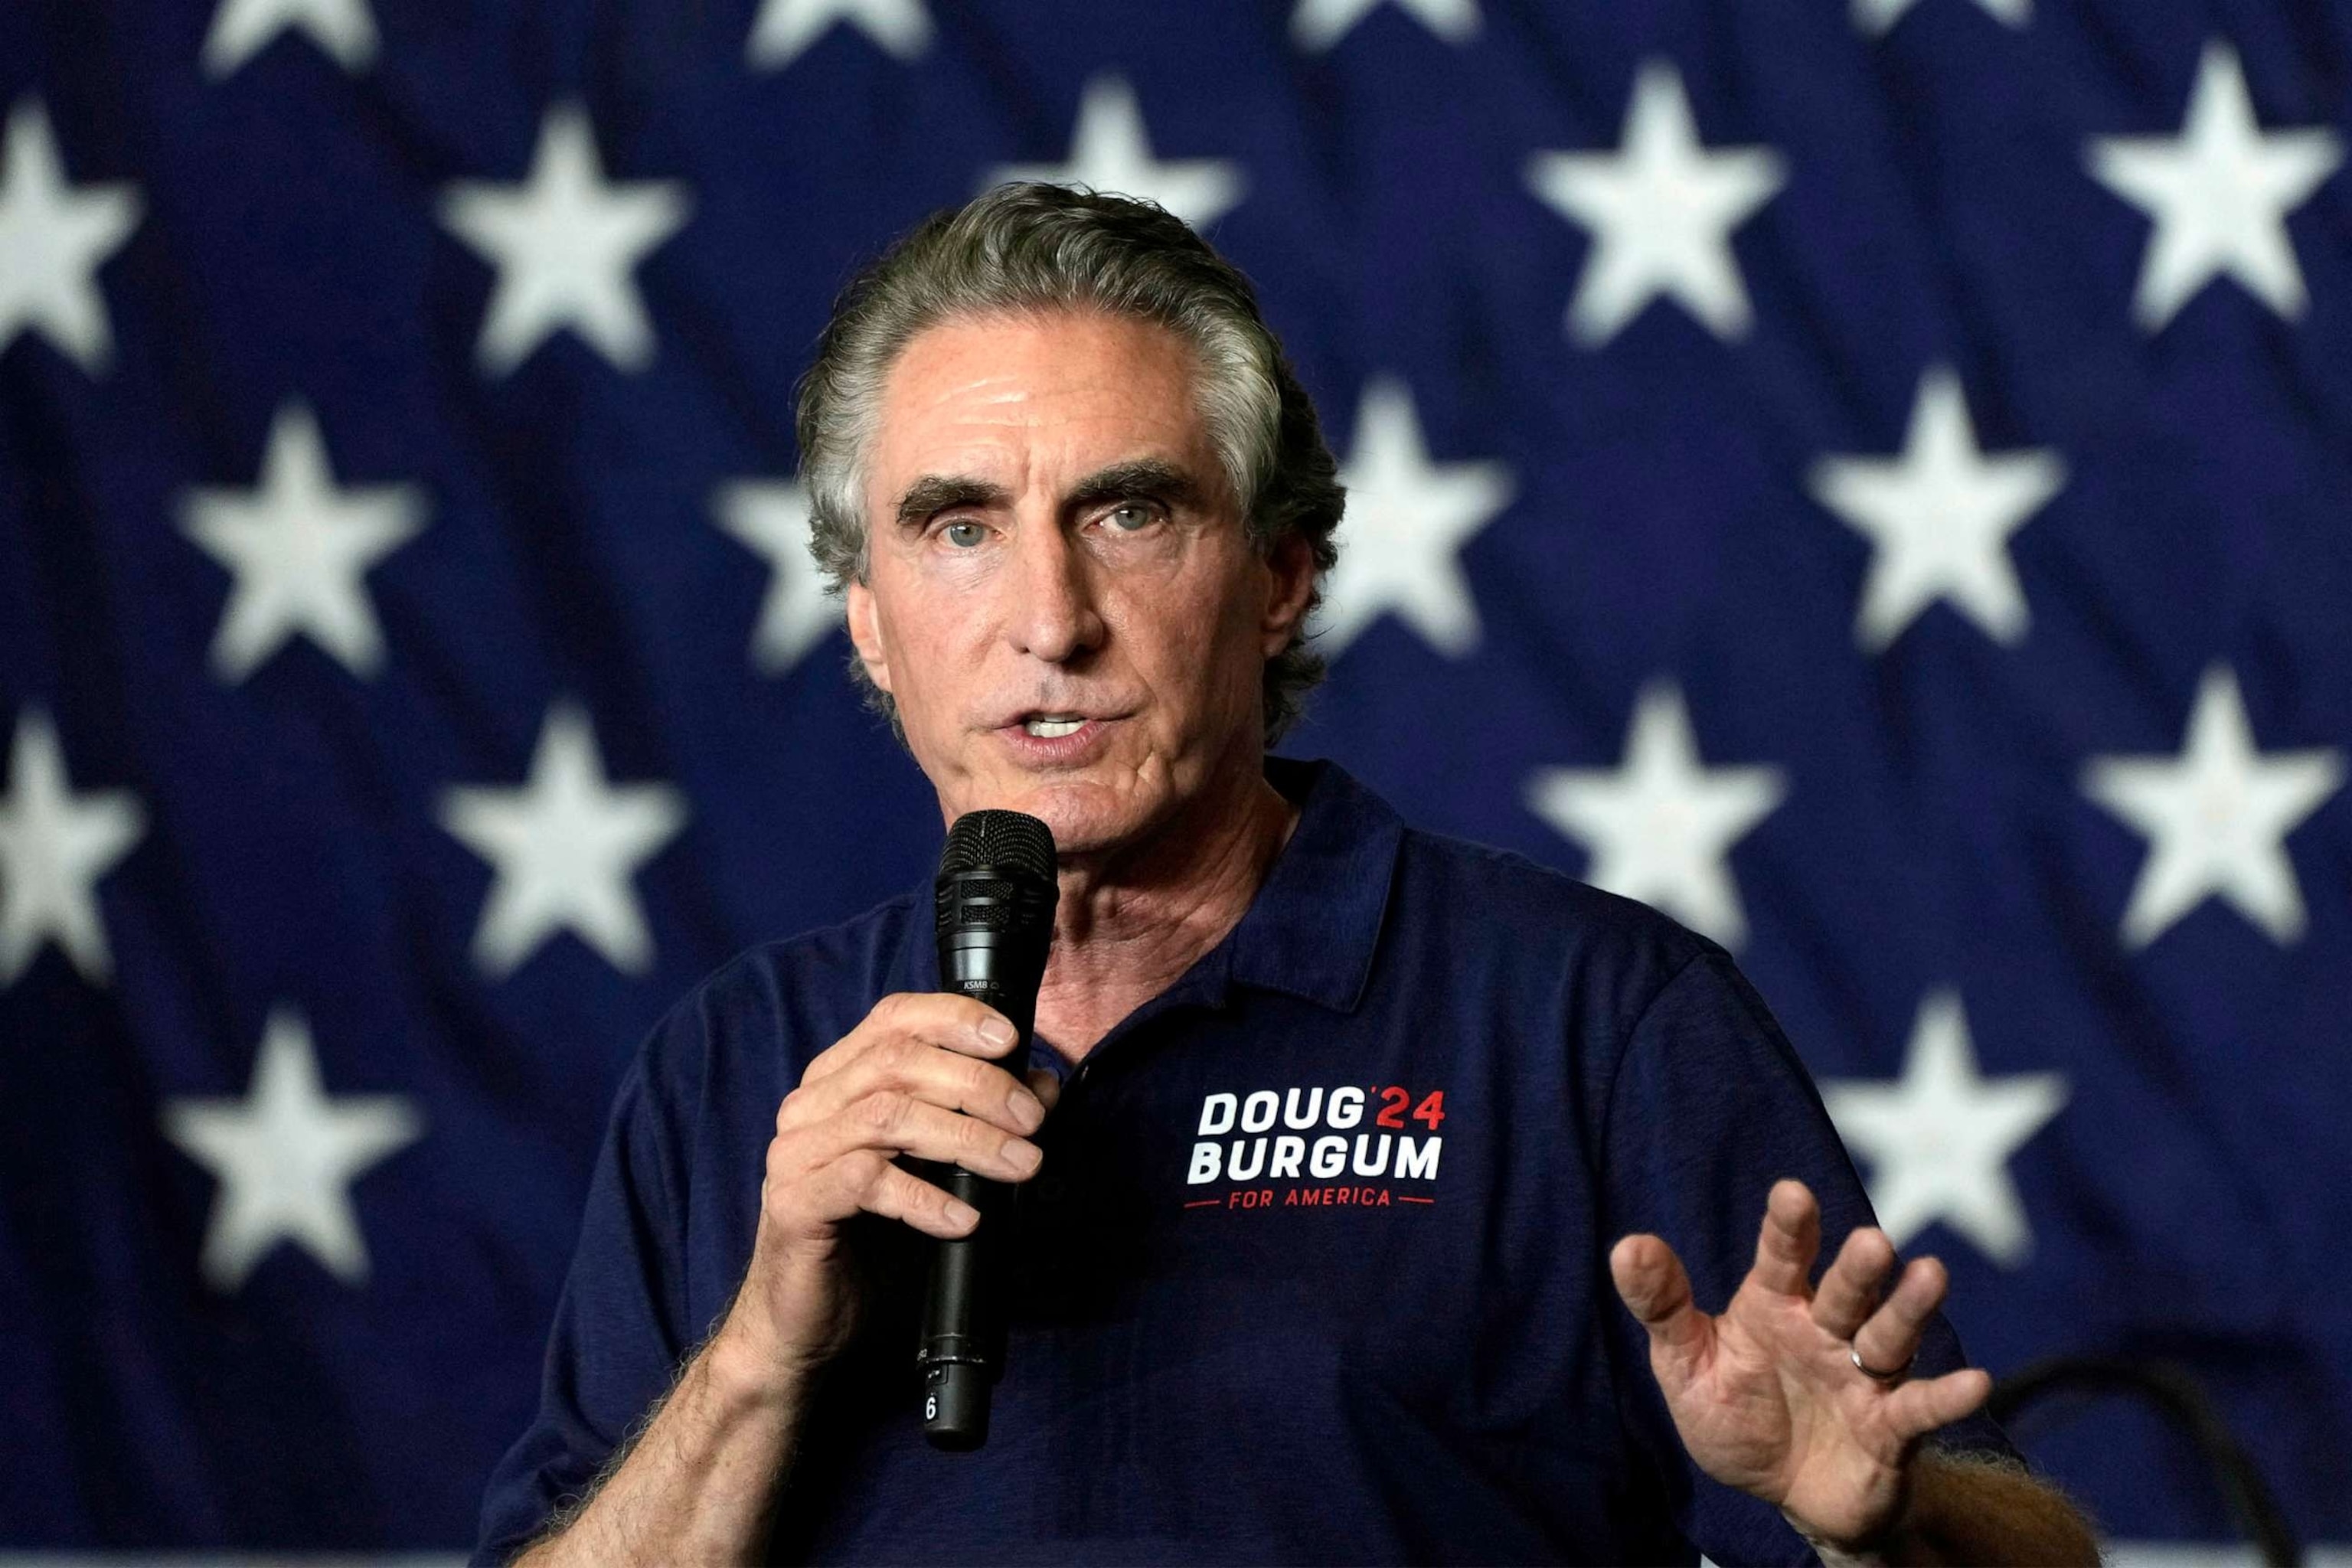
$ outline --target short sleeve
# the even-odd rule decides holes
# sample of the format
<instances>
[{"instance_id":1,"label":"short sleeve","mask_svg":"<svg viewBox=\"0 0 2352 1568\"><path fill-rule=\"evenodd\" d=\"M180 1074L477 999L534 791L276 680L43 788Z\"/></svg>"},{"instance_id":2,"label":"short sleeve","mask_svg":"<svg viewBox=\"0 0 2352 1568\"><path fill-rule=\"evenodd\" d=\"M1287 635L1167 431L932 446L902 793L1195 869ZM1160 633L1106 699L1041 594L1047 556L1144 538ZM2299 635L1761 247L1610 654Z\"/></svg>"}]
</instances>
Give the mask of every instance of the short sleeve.
<instances>
[{"instance_id":1,"label":"short sleeve","mask_svg":"<svg viewBox=\"0 0 2352 1568\"><path fill-rule=\"evenodd\" d=\"M1645 1009L1629 1037L1609 1097L1602 1173L1605 1237L1657 1233L1681 1256L1701 1310L1721 1311L1752 1263L1757 1234L1773 1182L1793 1176L1810 1186L1822 1205L1824 1260L1854 1227L1876 1223L1863 1185L1804 1068L1757 992L1723 952L1710 944L1685 964ZM1621 1367L1621 1411L1637 1440L1664 1468L1678 1528L1697 1549L1717 1563L1811 1563L1816 1559L1772 1506L1711 1480L1688 1460L1649 1366L1646 1333L1611 1293L1612 1352ZM1939 1312L1928 1326L1916 1362L1919 1376L1933 1376L1968 1364L1955 1332ZM2014 1454L1999 1427L1980 1415L1945 1429L1933 1439L1937 1447Z\"/></svg>"},{"instance_id":2,"label":"short sleeve","mask_svg":"<svg viewBox=\"0 0 2352 1568\"><path fill-rule=\"evenodd\" d=\"M648 1045L623 1079L593 1175L575 1254L559 1298L545 1358L541 1404L530 1426L494 1469L487 1489L474 1564L505 1564L539 1531L560 1505L583 1493L645 1413L667 1390L687 1351L681 1248L686 1231L686 1171L677 1157L678 1141L666 1125L659 1099L648 1087ZM693 1027L695 1009L685 1006L662 1028Z\"/></svg>"}]
</instances>

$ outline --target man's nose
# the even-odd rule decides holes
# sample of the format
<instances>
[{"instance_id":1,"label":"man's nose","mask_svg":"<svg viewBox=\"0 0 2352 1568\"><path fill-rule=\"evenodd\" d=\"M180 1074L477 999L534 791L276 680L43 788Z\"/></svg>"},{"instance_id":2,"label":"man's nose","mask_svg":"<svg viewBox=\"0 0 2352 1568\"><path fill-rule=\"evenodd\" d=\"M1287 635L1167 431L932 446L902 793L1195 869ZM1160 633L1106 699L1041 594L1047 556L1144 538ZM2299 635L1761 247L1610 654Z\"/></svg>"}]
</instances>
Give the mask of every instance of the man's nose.
<instances>
[{"instance_id":1,"label":"man's nose","mask_svg":"<svg viewBox=\"0 0 2352 1568\"><path fill-rule=\"evenodd\" d=\"M1017 529L1014 549L1016 563L1008 585L1012 598L1007 616L1008 637L1018 650L1051 663L1065 663L1100 645L1106 627L1095 606L1091 563L1056 521L1048 518Z\"/></svg>"}]
</instances>

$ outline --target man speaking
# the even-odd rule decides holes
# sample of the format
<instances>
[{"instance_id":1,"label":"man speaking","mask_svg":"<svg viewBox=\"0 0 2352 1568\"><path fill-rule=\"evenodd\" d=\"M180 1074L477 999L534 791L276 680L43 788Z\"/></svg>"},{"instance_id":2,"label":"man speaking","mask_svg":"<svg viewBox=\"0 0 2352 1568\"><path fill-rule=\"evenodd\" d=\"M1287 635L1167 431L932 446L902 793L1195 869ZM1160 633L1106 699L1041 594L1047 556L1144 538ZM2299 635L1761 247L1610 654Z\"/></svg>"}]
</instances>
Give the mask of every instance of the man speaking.
<instances>
[{"instance_id":1,"label":"man speaking","mask_svg":"<svg viewBox=\"0 0 2352 1568\"><path fill-rule=\"evenodd\" d=\"M559 1563L867 1561L1803 1563L2095 1561L2081 1521L2013 1462L1941 1316L1941 1267L1896 1261L1794 1051L1723 951L1659 914L1508 854L1416 831L1335 765L1267 757L1321 668L1302 637L1343 506L1318 421L1242 277L1178 221L1148 204L1013 184L925 222L844 291L801 393L797 427L819 563L845 591L856 669L954 820L978 809L1025 812L1052 830L1059 898L1027 1060L1003 1059L1016 1031L977 1000L941 993L929 885L837 926L751 951L700 985L658 1026L622 1084L551 1336L541 1411L490 1480L478 1559ZM985 1447L951 1453L925 1441L915 1357L929 1254L981 1221L907 1160L1019 1184L1018 1205L988 1216L1006 1251L1006 1362Z\"/></svg>"}]
</instances>

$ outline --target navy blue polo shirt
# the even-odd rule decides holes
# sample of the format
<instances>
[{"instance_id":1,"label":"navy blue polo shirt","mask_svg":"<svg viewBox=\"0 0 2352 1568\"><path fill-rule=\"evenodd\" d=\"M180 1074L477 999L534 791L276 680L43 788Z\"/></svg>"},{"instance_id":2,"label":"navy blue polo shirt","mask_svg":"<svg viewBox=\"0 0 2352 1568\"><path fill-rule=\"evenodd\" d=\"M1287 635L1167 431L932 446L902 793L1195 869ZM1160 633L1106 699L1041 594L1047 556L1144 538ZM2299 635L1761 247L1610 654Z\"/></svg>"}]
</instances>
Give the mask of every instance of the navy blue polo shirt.
<instances>
[{"instance_id":1,"label":"navy blue polo shirt","mask_svg":"<svg viewBox=\"0 0 2352 1568\"><path fill-rule=\"evenodd\" d=\"M1046 1159L1021 1199L1007 1369L983 1450L942 1454L921 1437L914 1354L927 1243L906 1226L863 1215L847 1228L871 1283L861 1332L817 1384L776 1514L772 1558L899 1562L1340 1562L1807 1563L1811 1555L1773 1509L1711 1482L1688 1462L1648 1367L1644 1335L1613 1294L1605 1256L1624 1233L1658 1232L1685 1260L1701 1306L1719 1310L1748 1268L1771 1182L1794 1174L1822 1197L1829 1247L1870 1216L1865 1194L1792 1047L1723 950L1660 914L1508 853L1414 830L1335 764L1269 759L1265 773L1303 815L1242 921L1177 982L1120 1023L1084 1058L1039 1137ZM938 988L928 886L842 924L749 952L702 984L656 1029L621 1086L551 1337L541 1411L490 1479L477 1561L503 1561L592 1479L726 1310L750 1258L774 1111L810 1058L849 1031L885 994ZM1918 1356L1923 1376L1964 1364L1940 1317ZM1950 1434L1968 1446L2006 1447L1981 1420Z\"/></svg>"}]
</instances>

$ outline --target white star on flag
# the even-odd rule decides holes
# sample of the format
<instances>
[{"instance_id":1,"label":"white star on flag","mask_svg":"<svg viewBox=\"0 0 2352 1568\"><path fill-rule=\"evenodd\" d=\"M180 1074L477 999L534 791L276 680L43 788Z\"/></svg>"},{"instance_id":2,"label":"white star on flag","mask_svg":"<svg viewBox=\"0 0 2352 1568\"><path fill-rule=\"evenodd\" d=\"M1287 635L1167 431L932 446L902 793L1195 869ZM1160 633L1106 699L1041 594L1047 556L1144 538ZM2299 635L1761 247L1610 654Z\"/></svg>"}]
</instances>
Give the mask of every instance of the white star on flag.
<instances>
[{"instance_id":1,"label":"white star on flag","mask_svg":"<svg viewBox=\"0 0 2352 1568\"><path fill-rule=\"evenodd\" d=\"M1291 18L1291 35L1297 47L1314 53L1330 48L1387 0L1298 0ZM1409 13L1438 38L1459 47L1478 34L1482 20L1477 0L1392 0L1399 10Z\"/></svg>"},{"instance_id":2,"label":"white star on flag","mask_svg":"<svg viewBox=\"0 0 2352 1568\"><path fill-rule=\"evenodd\" d=\"M551 108L545 117L530 174L520 186L470 180L453 183L441 202L441 220L499 270L477 352L485 374L509 374L554 331L569 326L622 371L639 371L652 362L656 341L632 271L686 222L692 205L683 181L606 182L588 120L576 104Z\"/></svg>"},{"instance_id":3,"label":"white star on flag","mask_svg":"<svg viewBox=\"0 0 2352 1568\"><path fill-rule=\"evenodd\" d=\"M1937 1220L1951 1227L1999 1265L2015 1268L2031 1252L2031 1231L2006 1161L2065 1106L2069 1090L2063 1074L2044 1072L1981 1078L1961 1001L1955 991L1931 992L1921 1004L1899 1081L1824 1080L1822 1098L1843 1140L1871 1166L1866 1186L1881 1227L1898 1248Z\"/></svg>"},{"instance_id":4,"label":"white star on flag","mask_svg":"<svg viewBox=\"0 0 2352 1568\"><path fill-rule=\"evenodd\" d=\"M1458 658L1475 647L1481 633L1477 611L1457 558L1461 548L1510 502L1515 488L1508 468L1497 462L1430 463L1410 391L1401 380L1382 375L1368 383L1361 397L1350 455L1339 477L1348 492L1338 563L1330 574L1317 618L1317 647L1335 659L1380 614L1393 611L1439 652Z\"/></svg>"},{"instance_id":5,"label":"white star on flag","mask_svg":"<svg viewBox=\"0 0 2352 1568\"><path fill-rule=\"evenodd\" d=\"M1526 176L1532 192L1562 216L1591 230L1594 243L1566 317L1569 334L1588 346L1603 345L1658 296L1671 297L1723 340L1744 335L1751 325L1752 310L1730 243L1730 234L1785 184L1785 164L1780 154L1767 147L1703 148L1681 79L1673 64L1654 60L1641 67L1617 153L1538 152L1528 161Z\"/></svg>"},{"instance_id":6,"label":"white star on flag","mask_svg":"<svg viewBox=\"0 0 2352 1568\"><path fill-rule=\"evenodd\" d=\"M2307 305L2305 284L2285 225L2287 213L2303 204L2342 162L2343 143L2332 131L2318 127L2263 132L2257 123L2238 56L2218 39L2207 44L2179 137L2106 137L2094 140L2087 162L2091 172L2118 195L2141 208L2157 225L2144 256L2135 300L2135 315L2147 332L2158 331L2205 284L2226 274L2285 319L2300 318Z\"/></svg>"},{"instance_id":7,"label":"white star on flag","mask_svg":"<svg viewBox=\"0 0 2352 1568\"><path fill-rule=\"evenodd\" d=\"M933 35L931 20L922 0L764 0L750 37L747 51L750 65L758 69L779 69L788 65L836 22L851 23L885 50L902 61L918 58L928 48Z\"/></svg>"},{"instance_id":8,"label":"white star on flag","mask_svg":"<svg viewBox=\"0 0 2352 1568\"><path fill-rule=\"evenodd\" d=\"M167 1136L219 1182L199 1263L207 1281L222 1294L238 1290L262 1258L282 1239L294 1241L345 1285L362 1285L369 1274L369 1257L349 1190L357 1176L422 1135L422 1120L410 1097L393 1095L328 1097L323 1090L311 1034L299 1011L280 1005L268 1017L247 1092L243 1099L180 1097L166 1102L162 1116Z\"/></svg>"},{"instance_id":9,"label":"white star on flag","mask_svg":"<svg viewBox=\"0 0 2352 1568\"><path fill-rule=\"evenodd\" d=\"M37 330L91 376L104 371L113 346L105 305L94 272L125 243L140 221L142 206L137 189L128 183L70 186L43 107L27 99L14 107L7 123L5 156L0 156L0 352L25 331Z\"/></svg>"},{"instance_id":10,"label":"white star on flag","mask_svg":"<svg viewBox=\"0 0 2352 1568\"><path fill-rule=\"evenodd\" d=\"M1853 0L1853 16L1854 25L1865 33L1882 36L1915 6L1918 0ZM1979 9L2012 27L2022 27L2031 21L2031 0L1976 0Z\"/></svg>"},{"instance_id":11,"label":"white star on flag","mask_svg":"<svg viewBox=\"0 0 2352 1568\"><path fill-rule=\"evenodd\" d=\"M378 45L377 32L366 0L221 0L203 48L202 64L206 76L216 80L232 74L288 28L299 28L348 73L360 73L373 62Z\"/></svg>"},{"instance_id":12,"label":"white star on flag","mask_svg":"<svg viewBox=\"0 0 2352 1568\"><path fill-rule=\"evenodd\" d=\"M2134 887L2121 928L2131 947L2146 946L2210 895L2219 895L2282 945L2300 939L2306 924L2305 903L2283 840L2342 786L2345 752L2333 748L2258 753L2236 678L2228 666L2217 665L2204 672L2179 758L2109 756L2094 759L2084 772L2084 792L2150 840L2150 851Z\"/></svg>"},{"instance_id":13,"label":"white star on flag","mask_svg":"<svg viewBox=\"0 0 2352 1568\"><path fill-rule=\"evenodd\" d=\"M373 677L383 660L383 637L362 582L363 574L425 526L426 510L421 489L409 484L337 489L317 420L299 400L281 406L273 423L256 489L197 489L183 502L183 529L236 578L210 654L215 673L226 682L242 681L296 635L305 635L357 677Z\"/></svg>"},{"instance_id":14,"label":"white star on flag","mask_svg":"<svg viewBox=\"0 0 2352 1568\"><path fill-rule=\"evenodd\" d=\"M1979 449L1958 377L1947 368L1934 367L1921 379L1900 460L1827 458L1815 466L1810 485L1814 497L1875 545L1875 554L1857 617L1856 637L1865 652L1881 652L1938 597L1947 599L1997 641L2015 644L2028 630L2028 610L2008 553L2008 539L2064 486L2066 467L2054 452L2040 448L1988 456Z\"/></svg>"},{"instance_id":15,"label":"white star on flag","mask_svg":"<svg viewBox=\"0 0 2352 1568\"><path fill-rule=\"evenodd\" d=\"M1585 879L1601 889L1651 903L1730 948L1744 941L1747 919L1726 858L1732 845L1779 805L1787 792L1782 769L1761 765L1708 768L1702 766L1683 697L1675 684L1661 679L1645 687L1637 701L1622 765L1616 770L1545 768L1532 775L1526 793L1529 807L1558 831L1586 845L1592 859Z\"/></svg>"},{"instance_id":16,"label":"white star on flag","mask_svg":"<svg viewBox=\"0 0 2352 1568\"><path fill-rule=\"evenodd\" d=\"M752 643L753 664L772 676L787 671L844 619L844 600L828 591L810 554L810 501L805 489L798 483L745 480L720 486L712 507L722 529L767 562L772 574Z\"/></svg>"},{"instance_id":17,"label":"white star on flag","mask_svg":"<svg viewBox=\"0 0 2352 1568\"><path fill-rule=\"evenodd\" d=\"M1072 185L1151 200L1197 230L1205 228L1241 199L1245 182L1235 162L1217 159L1155 160L1136 94L1123 78L1107 73L1092 79L1085 88L1066 163L1019 163L996 166L982 182L982 188L1006 182L1036 182Z\"/></svg>"},{"instance_id":18,"label":"white star on flag","mask_svg":"<svg viewBox=\"0 0 2352 1568\"><path fill-rule=\"evenodd\" d=\"M0 800L0 985L10 984L28 969L45 941L54 938L86 980L101 984L112 975L110 955L96 899L95 883L125 857L144 833L144 815L135 796L127 790L100 790L77 795L70 788L58 736L46 714L28 708L18 714L11 748L8 795Z\"/></svg>"},{"instance_id":19,"label":"white star on flag","mask_svg":"<svg viewBox=\"0 0 2352 1568\"><path fill-rule=\"evenodd\" d=\"M439 816L444 828L492 865L497 874L478 929L473 952L479 966L494 978L510 973L558 931L568 928L625 973L642 973L653 961L653 942L630 879L684 826L688 815L681 793L665 784L609 785L587 716L576 706L559 702L547 716L526 784L518 788L457 786L446 790Z\"/></svg>"}]
</instances>

